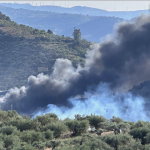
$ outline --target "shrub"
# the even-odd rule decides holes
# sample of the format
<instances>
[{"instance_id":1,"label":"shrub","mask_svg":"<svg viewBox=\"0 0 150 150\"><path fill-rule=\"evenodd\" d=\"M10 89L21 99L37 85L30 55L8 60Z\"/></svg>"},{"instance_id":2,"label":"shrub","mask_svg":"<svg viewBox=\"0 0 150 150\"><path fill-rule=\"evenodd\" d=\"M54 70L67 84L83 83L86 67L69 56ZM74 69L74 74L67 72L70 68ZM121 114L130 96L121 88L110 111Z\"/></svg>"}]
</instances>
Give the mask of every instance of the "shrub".
<instances>
[{"instance_id":1,"label":"shrub","mask_svg":"<svg viewBox=\"0 0 150 150\"><path fill-rule=\"evenodd\" d=\"M106 121L106 120L103 116L99 116L91 115L92 116L87 116L88 121L89 119L89 123L91 127L91 128L95 127L95 129L99 129L101 126L100 125L101 123Z\"/></svg>"},{"instance_id":2,"label":"shrub","mask_svg":"<svg viewBox=\"0 0 150 150\"><path fill-rule=\"evenodd\" d=\"M16 145L20 142L19 137L17 136L11 135L7 135L9 136L5 136L4 139L5 146L6 148L15 146Z\"/></svg>"},{"instance_id":3,"label":"shrub","mask_svg":"<svg viewBox=\"0 0 150 150\"><path fill-rule=\"evenodd\" d=\"M7 135L11 135L15 130L16 132L17 128L12 126L2 126L4 127L0 128L0 133L6 134Z\"/></svg>"},{"instance_id":4,"label":"shrub","mask_svg":"<svg viewBox=\"0 0 150 150\"><path fill-rule=\"evenodd\" d=\"M124 145L129 147L131 141L133 140L131 135L127 134L120 134L118 135L109 135L102 137L102 141L103 140L112 147L113 147L117 149L119 146Z\"/></svg>"},{"instance_id":5,"label":"shrub","mask_svg":"<svg viewBox=\"0 0 150 150\"><path fill-rule=\"evenodd\" d=\"M45 138L49 140L53 139L53 132L51 130L47 130L45 133Z\"/></svg>"},{"instance_id":6,"label":"shrub","mask_svg":"<svg viewBox=\"0 0 150 150\"><path fill-rule=\"evenodd\" d=\"M77 135L75 136L80 135L83 133L87 133L86 132L89 126L89 121L87 120L77 121L79 120L69 120L67 121L66 122L67 127L68 125L69 130L73 132L73 135Z\"/></svg>"},{"instance_id":7,"label":"shrub","mask_svg":"<svg viewBox=\"0 0 150 150\"><path fill-rule=\"evenodd\" d=\"M146 143L146 137L149 132L150 134L150 129L148 128L143 127L139 127L139 128L132 129L129 133L134 137L132 138L137 138L141 139L141 143L144 144Z\"/></svg>"},{"instance_id":8,"label":"shrub","mask_svg":"<svg viewBox=\"0 0 150 150\"><path fill-rule=\"evenodd\" d=\"M124 121L121 119L121 118L113 116L110 120L112 122L120 123Z\"/></svg>"},{"instance_id":9,"label":"shrub","mask_svg":"<svg viewBox=\"0 0 150 150\"><path fill-rule=\"evenodd\" d=\"M46 124L58 121L58 117L54 114L50 114L52 113L40 116L38 116L34 119L41 123L42 126L45 126Z\"/></svg>"},{"instance_id":10,"label":"shrub","mask_svg":"<svg viewBox=\"0 0 150 150\"><path fill-rule=\"evenodd\" d=\"M23 142L26 142L31 144L36 141L44 141L45 137L44 139L44 135L40 132L30 131L23 131L21 136L20 137Z\"/></svg>"},{"instance_id":11,"label":"shrub","mask_svg":"<svg viewBox=\"0 0 150 150\"><path fill-rule=\"evenodd\" d=\"M53 123L49 125L49 129L54 132L53 133L53 134L55 138L60 136L60 135L68 130L67 126L62 122L60 120L59 122Z\"/></svg>"}]
</instances>

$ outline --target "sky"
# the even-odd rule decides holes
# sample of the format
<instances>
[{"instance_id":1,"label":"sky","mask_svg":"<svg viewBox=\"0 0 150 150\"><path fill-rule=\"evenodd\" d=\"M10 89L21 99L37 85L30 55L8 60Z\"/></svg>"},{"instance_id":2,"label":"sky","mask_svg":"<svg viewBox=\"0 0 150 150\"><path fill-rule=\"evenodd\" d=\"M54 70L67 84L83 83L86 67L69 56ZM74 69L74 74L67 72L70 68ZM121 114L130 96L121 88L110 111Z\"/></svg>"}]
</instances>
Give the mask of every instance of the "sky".
<instances>
[{"instance_id":1,"label":"sky","mask_svg":"<svg viewBox=\"0 0 150 150\"><path fill-rule=\"evenodd\" d=\"M0 3L29 3L36 6L43 5L52 5L64 7L82 6L84 6L96 8L102 9L110 11L127 11L142 10L149 9L149 7L150 1L119 1L81 1L77 0L79 1L0 1Z\"/></svg>"}]
</instances>

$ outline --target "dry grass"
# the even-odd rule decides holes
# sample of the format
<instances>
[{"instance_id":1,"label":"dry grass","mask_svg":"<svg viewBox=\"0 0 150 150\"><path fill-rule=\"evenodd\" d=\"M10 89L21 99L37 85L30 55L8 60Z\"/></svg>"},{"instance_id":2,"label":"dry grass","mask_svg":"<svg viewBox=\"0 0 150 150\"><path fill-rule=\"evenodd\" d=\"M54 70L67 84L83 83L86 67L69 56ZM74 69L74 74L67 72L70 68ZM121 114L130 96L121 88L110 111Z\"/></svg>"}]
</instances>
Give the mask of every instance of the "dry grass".
<instances>
[{"instance_id":1,"label":"dry grass","mask_svg":"<svg viewBox=\"0 0 150 150\"><path fill-rule=\"evenodd\" d=\"M110 134L114 134L114 131L111 131L107 132L103 132L102 131L101 136L109 135Z\"/></svg>"},{"instance_id":2,"label":"dry grass","mask_svg":"<svg viewBox=\"0 0 150 150\"><path fill-rule=\"evenodd\" d=\"M52 148L45 148L47 149L43 149L46 150L52 150Z\"/></svg>"}]
</instances>

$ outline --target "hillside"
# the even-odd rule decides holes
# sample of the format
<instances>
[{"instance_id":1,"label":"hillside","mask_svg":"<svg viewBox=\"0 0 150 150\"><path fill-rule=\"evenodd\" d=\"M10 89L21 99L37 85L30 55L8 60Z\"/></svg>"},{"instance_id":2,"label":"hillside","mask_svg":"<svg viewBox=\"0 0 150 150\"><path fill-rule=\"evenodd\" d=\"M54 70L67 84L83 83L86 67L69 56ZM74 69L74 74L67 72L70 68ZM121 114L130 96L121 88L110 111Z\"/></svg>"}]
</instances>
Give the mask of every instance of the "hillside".
<instances>
[{"instance_id":1,"label":"hillside","mask_svg":"<svg viewBox=\"0 0 150 150\"><path fill-rule=\"evenodd\" d=\"M38 11L23 9L13 9L8 7L4 7L0 6L0 11L7 14L8 16L16 22L20 24L23 24L28 25L34 28L47 30L50 28L55 34L67 36L72 37L72 32L73 34L74 27L76 27L81 30L82 36L82 38L93 42L100 42L100 40L99 39L106 35L111 33L113 32L113 28L116 23L123 21L124 20L120 18L110 17L93 17L81 15L69 14L63 14L50 12L44 11Z\"/></svg>"},{"instance_id":2,"label":"hillside","mask_svg":"<svg viewBox=\"0 0 150 150\"><path fill-rule=\"evenodd\" d=\"M30 117L18 115L16 111L0 111L0 149L2 150L6 149L7 150L99 150L97 149L106 150L149 150L150 146L150 122L140 121L136 122L124 121L120 118L116 117L112 117L111 119L107 120L102 116L98 116L94 115L86 116L76 115L74 119L70 119L66 118L65 120L60 120L56 115L52 113L36 117L32 120Z\"/></svg>"},{"instance_id":3,"label":"hillside","mask_svg":"<svg viewBox=\"0 0 150 150\"><path fill-rule=\"evenodd\" d=\"M100 42L100 38L101 38L107 35L108 34L112 33L114 28L114 25L124 20L120 18L110 17L98 17L98 18L91 20L81 24L82 25L75 26L80 29L82 34L82 38L86 39L93 42L95 41L96 42ZM71 38L71 34L73 30L73 28L71 28L62 32L63 35L70 36Z\"/></svg>"},{"instance_id":4,"label":"hillside","mask_svg":"<svg viewBox=\"0 0 150 150\"><path fill-rule=\"evenodd\" d=\"M52 71L52 67L54 63L57 58L66 58L72 60L75 67L79 63L84 64L84 60L86 51L89 47L91 43L83 39L80 44L76 44L75 40L69 37L54 35L51 30L48 31L35 29L28 26L23 25L19 25L13 21L10 20L10 18L0 13L0 41L1 39L0 46L0 90L6 90L15 86L19 87L25 84L27 80L30 75L36 75L44 71L47 75ZM43 66L45 68L39 68Z\"/></svg>"},{"instance_id":5,"label":"hillside","mask_svg":"<svg viewBox=\"0 0 150 150\"><path fill-rule=\"evenodd\" d=\"M129 20L142 14L143 13L148 14L149 12L148 8L147 10L128 11L108 11L100 9L93 8L82 6L84 7L80 6L77 6L69 8L62 7L58 6L51 6L53 5L45 6L33 6L29 4L21 4L13 3L15 4L9 3L1 3L0 5L17 9L21 8L26 9L32 10L47 11L55 12L59 13L63 13L78 14L93 16L102 16L115 17L119 17L124 19L128 19Z\"/></svg>"},{"instance_id":6,"label":"hillside","mask_svg":"<svg viewBox=\"0 0 150 150\"><path fill-rule=\"evenodd\" d=\"M0 11L10 17L11 19L19 24L29 25L30 26L34 28L47 30L50 29L56 34L62 35L62 31L63 31L72 27L74 28L76 26L88 21L97 18L93 16L87 16L75 14L63 14L52 12L34 10L22 9L15 9L7 7L0 6Z\"/></svg>"}]
</instances>

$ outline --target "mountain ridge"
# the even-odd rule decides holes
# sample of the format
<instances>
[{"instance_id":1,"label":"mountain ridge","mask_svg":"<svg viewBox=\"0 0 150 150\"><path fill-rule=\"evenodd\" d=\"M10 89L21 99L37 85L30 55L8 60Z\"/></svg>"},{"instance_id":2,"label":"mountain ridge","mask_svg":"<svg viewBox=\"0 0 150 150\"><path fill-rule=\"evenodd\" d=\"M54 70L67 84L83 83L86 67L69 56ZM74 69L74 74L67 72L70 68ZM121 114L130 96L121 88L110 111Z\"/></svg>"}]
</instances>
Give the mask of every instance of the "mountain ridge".
<instances>
[{"instance_id":1,"label":"mountain ridge","mask_svg":"<svg viewBox=\"0 0 150 150\"><path fill-rule=\"evenodd\" d=\"M82 34L82 38L94 42L100 42L100 38L104 37L105 35L110 34L113 32L113 25L117 23L123 21L123 19L114 17L96 16L89 16L73 14L63 14L51 12L33 10L21 9L15 9L7 7L0 6L0 10L4 13L5 13L12 19L16 22L19 23L31 26L34 28L47 30L50 28L55 34L67 36L72 37L72 35L74 28L75 27L80 29ZM86 28L88 27L89 29Z\"/></svg>"},{"instance_id":2,"label":"mountain ridge","mask_svg":"<svg viewBox=\"0 0 150 150\"><path fill-rule=\"evenodd\" d=\"M50 5L46 6L45 5L43 6L33 6L30 4L20 4L14 3L16 4L8 3L1 3L0 5L4 6L8 6L14 8L24 8L34 10L38 10L43 11L43 10L56 12L60 13L64 13L79 14L93 16L103 16L118 17L129 20L142 14L143 13L148 14L149 12L148 8L147 10L126 11L108 11L101 9L94 8L82 6L77 6L69 8L68 8L57 6Z\"/></svg>"}]
</instances>

